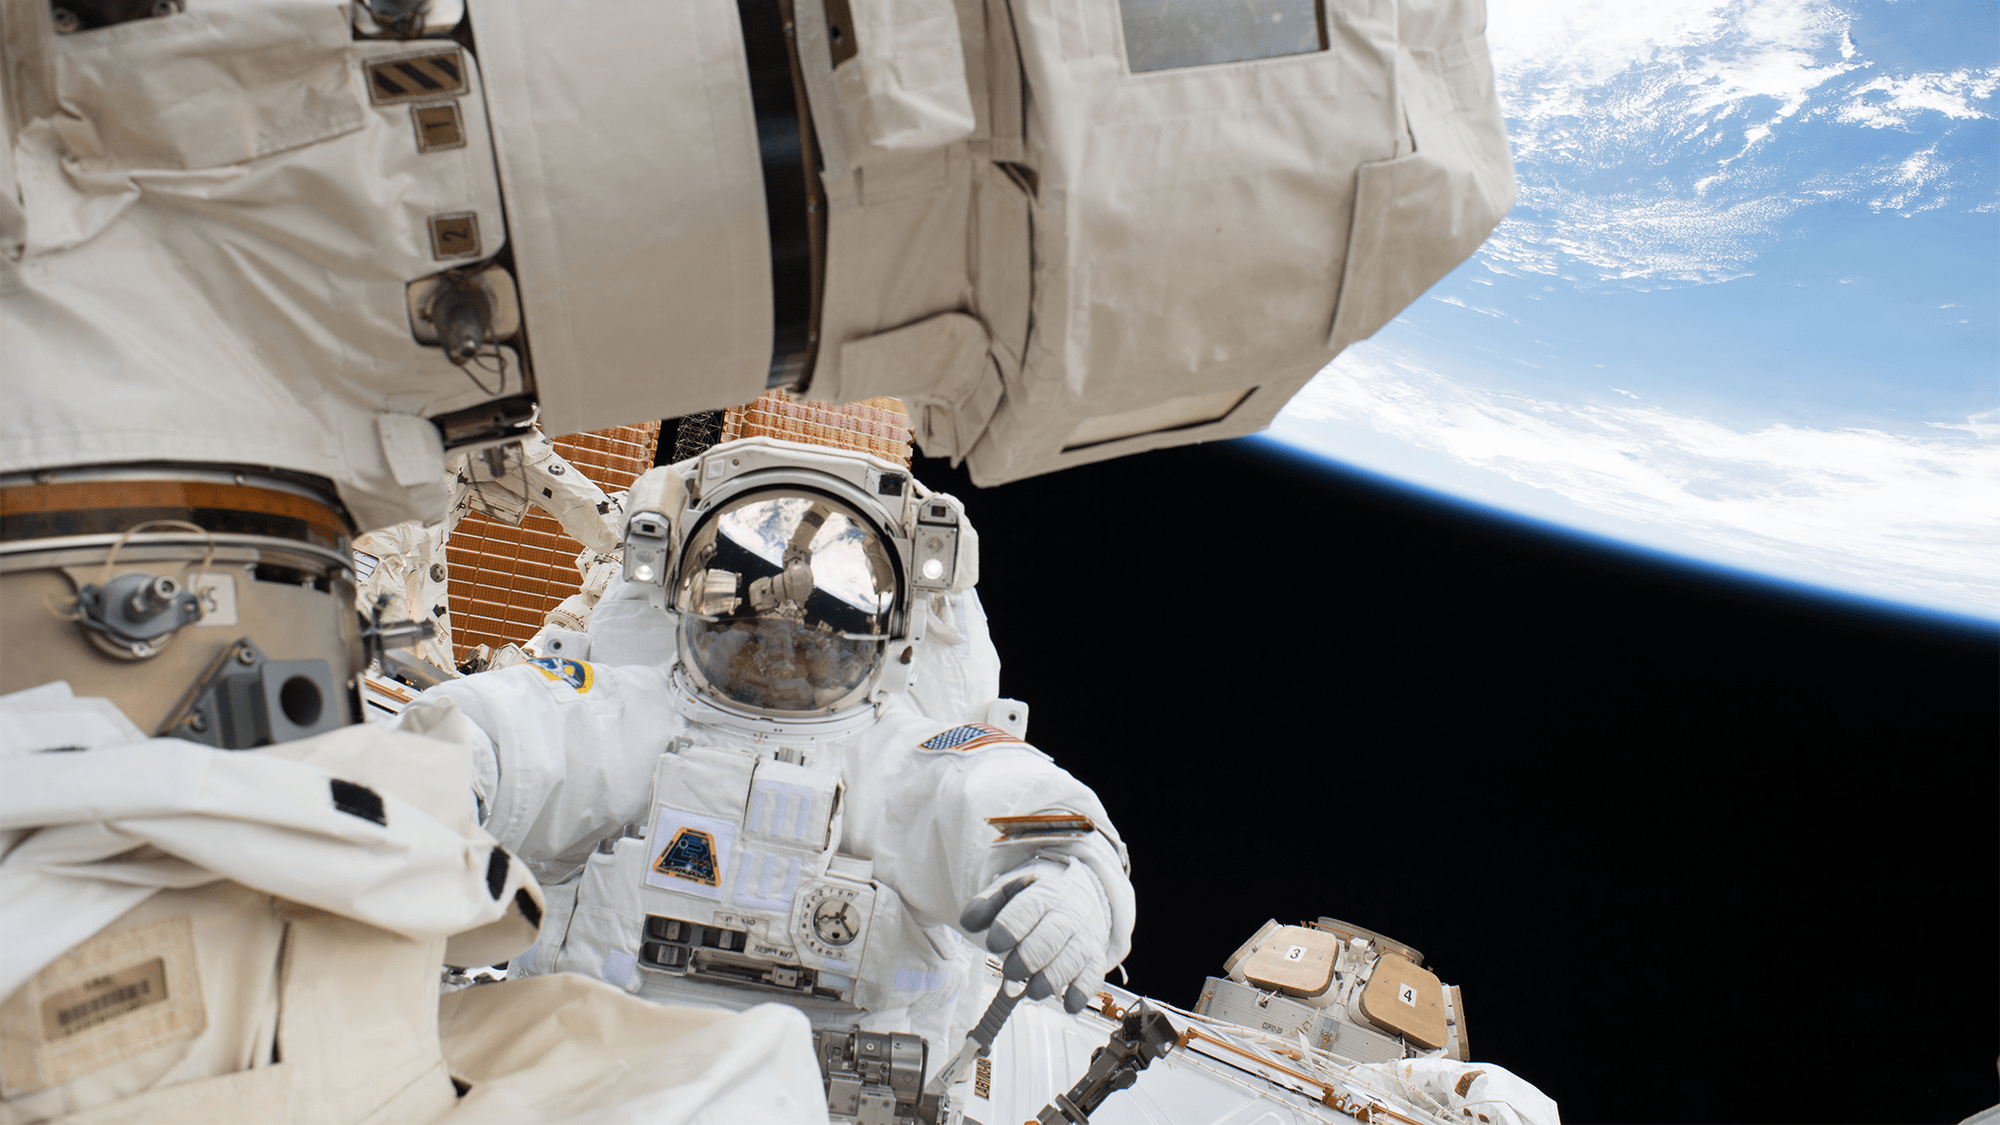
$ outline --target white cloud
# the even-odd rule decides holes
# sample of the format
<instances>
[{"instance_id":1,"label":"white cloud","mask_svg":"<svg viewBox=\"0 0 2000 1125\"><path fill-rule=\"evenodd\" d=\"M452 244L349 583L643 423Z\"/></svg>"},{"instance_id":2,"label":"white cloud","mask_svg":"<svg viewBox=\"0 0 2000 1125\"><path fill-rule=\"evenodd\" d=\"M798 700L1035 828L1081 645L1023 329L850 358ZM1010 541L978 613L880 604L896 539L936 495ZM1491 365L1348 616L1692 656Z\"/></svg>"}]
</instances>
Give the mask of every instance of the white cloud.
<instances>
[{"instance_id":1,"label":"white cloud","mask_svg":"<svg viewBox=\"0 0 2000 1125\"><path fill-rule=\"evenodd\" d=\"M1983 440L2000 440L2000 408L1967 417L1966 424L1938 422L1928 422L1929 426L1940 428L1966 431Z\"/></svg>"},{"instance_id":2,"label":"white cloud","mask_svg":"<svg viewBox=\"0 0 2000 1125\"><path fill-rule=\"evenodd\" d=\"M1878 177L1878 193L1867 202L1874 211L1893 210L1906 215L1926 210L1933 210L1944 205L1944 199L1929 189L1946 177L1952 167L1950 162L1939 158L1937 151L1938 145L1934 143L1896 164L1893 170Z\"/></svg>"},{"instance_id":3,"label":"white cloud","mask_svg":"<svg viewBox=\"0 0 2000 1125\"><path fill-rule=\"evenodd\" d=\"M1371 343L1352 348L1297 395L1283 413L1296 420L1358 423L1408 446L1438 453L1460 469L1492 474L1590 512L1676 533L1708 548L1715 559L1783 575L1837 574L1850 589L1994 616L2000 608L2000 445L1953 437L1924 440L1867 429L1817 429L1775 423L1748 432L1638 404L1597 406L1560 403L1466 387ZM1941 427L1969 431L1982 438L2000 437L2000 410Z\"/></svg>"},{"instance_id":4,"label":"white cloud","mask_svg":"<svg viewBox=\"0 0 2000 1125\"><path fill-rule=\"evenodd\" d=\"M1594 0L1502 0L1491 9L1488 34L1499 90L1510 117L1531 127L1517 137L1517 155L1531 160L1547 155L1571 161L1627 152L1639 136L1699 137L1715 122L1741 111L1756 119L1744 127L1753 138L1768 134L1769 125L1795 115L1819 85L1866 64L1851 61L1850 17L1822 0L1703 0L1665 5L1613 5ZM1748 103L1757 98L1779 102L1775 112L1757 114Z\"/></svg>"},{"instance_id":5,"label":"white cloud","mask_svg":"<svg viewBox=\"0 0 2000 1125\"><path fill-rule=\"evenodd\" d=\"M1430 299L1486 315L1498 318L1505 318L1508 314L1501 310L1491 308L1469 305L1457 297L1446 295L1430 295Z\"/></svg>"},{"instance_id":6,"label":"white cloud","mask_svg":"<svg viewBox=\"0 0 2000 1125\"><path fill-rule=\"evenodd\" d=\"M1536 193L1539 206L1532 211L1519 211L1501 223L1481 251L1482 260L1504 272L1555 274L1565 258L1594 267L1599 280L1653 280L1710 283L1746 276L1774 230L1798 204L1783 197L1756 197L1718 204L1701 199L1642 193L1602 195L1550 186Z\"/></svg>"},{"instance_id":7,"label":"white cloud","mask_svg":"<svg viewBox=\"0 0 2000 1125\"><path fill-rule=\"evenodd\" d=\"M1905 79L1882 75L1851 91L1835 113L1841 121L1876 128L1907 126L1911 117L1921 112L1934 112L1955 120L1988 118L1992 115L1974 107L1972 102L1990 100L2000 86L2000 67L1974 71L1962 68L1946 73L1918 74Z\"/></svg>"},{"instance_id":8,"label":"white cloud","mask_svg":"<svg viewBox=\"0 0 2000 1125\"><path fill-rule=\"evenodd\" d=\"M1924 114L1945 123L1992 116L1985 105L2000 88L2000 68L1900 75L1878 73L1849 34L1854 17L1831 0L1692 0L1666 5L1605 4L1600 0L1494 0L1487 29L1499 93L1509 118L1521 189L1520 206L1481 255L1499 273L1560 275L1580 261L1598 282L1714 283L1745 275L1798 208L1831 199L1847 199L1906 215L1945 206L1955 198L1954 160L1933 146L1911 158L1865 160L1857 167L1787 170L1784 143L1801 126L1904 127ZM1984 198L1967 206L1989 210Z\"/></svg>"}]
</instances>

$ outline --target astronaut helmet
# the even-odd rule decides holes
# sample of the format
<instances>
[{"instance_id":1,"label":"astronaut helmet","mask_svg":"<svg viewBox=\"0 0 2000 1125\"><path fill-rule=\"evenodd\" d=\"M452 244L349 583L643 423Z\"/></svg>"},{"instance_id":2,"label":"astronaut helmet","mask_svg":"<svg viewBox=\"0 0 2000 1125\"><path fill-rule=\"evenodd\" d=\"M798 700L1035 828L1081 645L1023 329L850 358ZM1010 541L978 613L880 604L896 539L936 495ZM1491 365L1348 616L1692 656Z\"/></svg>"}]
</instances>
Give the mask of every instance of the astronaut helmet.
<instances>
[{"instance_id":1,"label":"astronaut helmet","mask_svg":"<svg viewBox=\"0 0 2000 1125\"><path fill-rule=\"evenodd\" d=\"M923 490L902 466L867 454L762 437L724 443L664 471L672 479L636 482L627 523L626 581L659 583L676 620L678 659L688 686L723 711L761 720L796 721L842 715L904 688L928 620L925 594L962 591L976 579L976 541L956 499Z\"/></svg>"}]
</instances>

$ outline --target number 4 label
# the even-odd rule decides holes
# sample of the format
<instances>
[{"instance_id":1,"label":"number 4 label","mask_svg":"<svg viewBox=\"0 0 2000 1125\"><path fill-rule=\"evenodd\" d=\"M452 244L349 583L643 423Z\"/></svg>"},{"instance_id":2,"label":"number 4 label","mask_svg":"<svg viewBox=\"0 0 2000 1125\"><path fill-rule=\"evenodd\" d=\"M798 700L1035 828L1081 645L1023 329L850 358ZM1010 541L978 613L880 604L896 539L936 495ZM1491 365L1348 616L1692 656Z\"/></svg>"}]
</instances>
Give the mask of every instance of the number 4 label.
<instances>
[{"instance_id":1,"label":"number 4 label","mask_svg":"<svg viewBox=\"0 0 2000 1125\"><path fill-rule=\"evenodd\" d=\"M1400 1001L1412 1007L1416 1007L1416 992L1413 984L1403 983L1399 986L1398 997Z\"/></svg>"}]
</instances>

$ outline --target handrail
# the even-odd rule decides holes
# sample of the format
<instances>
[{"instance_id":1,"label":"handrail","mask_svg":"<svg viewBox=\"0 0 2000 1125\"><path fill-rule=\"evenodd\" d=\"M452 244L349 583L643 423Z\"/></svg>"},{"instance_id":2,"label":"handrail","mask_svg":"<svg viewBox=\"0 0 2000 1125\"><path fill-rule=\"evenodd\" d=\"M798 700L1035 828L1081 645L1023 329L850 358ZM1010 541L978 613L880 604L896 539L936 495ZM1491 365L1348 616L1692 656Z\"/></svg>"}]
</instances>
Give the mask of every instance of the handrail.
<instances>
[{"instance_id":1,"label":"handrail","mask_svg":"<svg viewBox=\"0 0 2000 1125\"><path fill-rule=\"evenodd\" d=\"M1353 1117L1364 1125L1369 1125L1375 1114L1379 1114L1410 1125L1426 1125L1371 1098L1364 1105L1325 1080L1264 1057L1190 1024L1179 1036L1178 1045L1185 1050L1193 1039L1205 1040L1254 1062L1316 1087L1323 1091L1320 1100L1323 1105Z\"/></svg>"}]
</instances>

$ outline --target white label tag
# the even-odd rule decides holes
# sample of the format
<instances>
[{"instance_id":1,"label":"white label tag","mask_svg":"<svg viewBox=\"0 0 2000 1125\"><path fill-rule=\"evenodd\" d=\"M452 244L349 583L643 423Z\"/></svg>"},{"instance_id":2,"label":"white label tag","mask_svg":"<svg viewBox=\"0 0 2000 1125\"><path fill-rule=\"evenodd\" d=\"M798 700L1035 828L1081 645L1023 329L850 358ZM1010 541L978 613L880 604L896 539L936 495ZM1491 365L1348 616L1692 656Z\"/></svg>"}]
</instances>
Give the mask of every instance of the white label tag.
<instances>
[{"instance_id":1,"label":"white label tag","mask_svg":"<svg viewBox=\"0 0 2000 1125\"><path fill-rule=\"evenodd\" d=\"M191 915L182 915L130 929L101 933L67 951L0 1004L0 1096L10 1099L73 1081L169 1044L196 1038L208 1025L197 964Z\"/></svg>"},{"instance_id":2,"label":"white label tag","mask_svg":"<svg viewBox=\"0 0 2000 1125\"><path fill-rule=\"evenodd\" d=\"M1416 1007L1416 994L1413 984L1404 983L1399 986L1398 997L1400 1001L1412 1007Z\"/></svg>"},{"instance_id":3,"label":"white label tag","mask_svg":"<svg viewBox=\"0 0 2000 1125\"><path fill-rule=\"evenodd\" d=\"M194 590L199 596L202 615L197 624L201 626L221 626L237 624L236 585L234 575L210 573L199 577Z\"/></svg>"},{"instance_id":4,"label":"white label tag","mask_svg":"<svg viewBox=\"0 0 2000 1125\"><path fill-rule=\"evenodd\" d=\"M1291 945L1288 949L1284 956L1284 959L1291 962L1301 962L1306 951L1305 946L1295 945Z\"/></svg>"}]
</instances>

